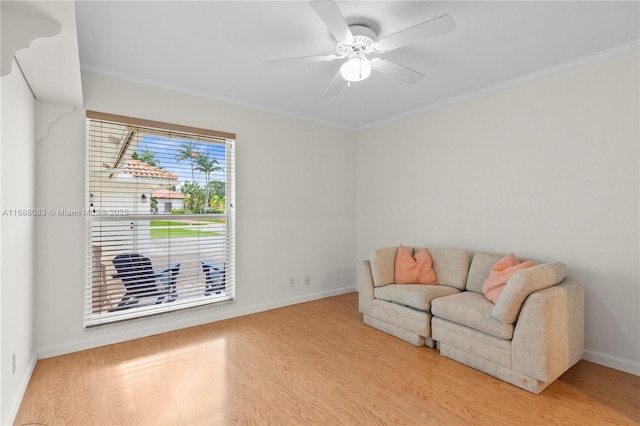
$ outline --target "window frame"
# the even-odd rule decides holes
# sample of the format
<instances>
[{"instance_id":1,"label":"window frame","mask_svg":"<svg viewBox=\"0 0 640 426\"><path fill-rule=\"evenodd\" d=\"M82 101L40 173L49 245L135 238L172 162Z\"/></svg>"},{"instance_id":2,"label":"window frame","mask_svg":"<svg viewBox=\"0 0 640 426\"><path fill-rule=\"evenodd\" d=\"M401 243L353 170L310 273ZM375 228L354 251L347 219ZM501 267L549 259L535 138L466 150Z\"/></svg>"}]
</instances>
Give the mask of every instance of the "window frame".
<instances>
[{"instance_id":1,"label":"window frame","mask_svg":"<svg viewBox=\"0 0 640 426\"><path fill-rule=\"evenodd\" d=\"M84 300L84 324L85 328L155 315L207 305L227 304L235 301L235 134L168 123L92 111L86 111L87 128L86 143L86 185L85 189L86 245ZM96 143L90 136L92 122L102 122L142 129L143 135L160 134L172 143L182 140L198 140L202 145L208 142L224 146L225 202L224 213L206 213L209 209L208 200L205 209L205 213L183 214L179 215L167 214L151 214L151 209L145 214L135 213L130 216L103 216L104 210L94 208L94 195L91 189L96 173L92 171L92 144ZM214 297L189 296L178 303L162 303L145 306L132 305L126 309L104 311L100 305L102 301L102 292L108 293L110 287L103 283L104 268L97 266L95 250L96 243L100 249L99 257L102 262L102 251L104 240L95 240L96 227L101 229L103 223L116 223L123 221L140 222L172 218L181 220L224 219L223 250L225 292ZM136 229L129 237L133 248L139 240ZM201 282L193 288L200 291L207 288L207 281ZM96 284L100 289L100 298L96 310ZM171 244L167 242L167 256L171 257ZM194 255L200 254L198 241ZM203 263L202 274L208 278ZM159 269L162 265L153 265L154 269ZM150 193L147 205L151 205ZM97 275L100 282L96 283ZM183 247L189 248L188 244Z\"/></svg>"}]
</instances>

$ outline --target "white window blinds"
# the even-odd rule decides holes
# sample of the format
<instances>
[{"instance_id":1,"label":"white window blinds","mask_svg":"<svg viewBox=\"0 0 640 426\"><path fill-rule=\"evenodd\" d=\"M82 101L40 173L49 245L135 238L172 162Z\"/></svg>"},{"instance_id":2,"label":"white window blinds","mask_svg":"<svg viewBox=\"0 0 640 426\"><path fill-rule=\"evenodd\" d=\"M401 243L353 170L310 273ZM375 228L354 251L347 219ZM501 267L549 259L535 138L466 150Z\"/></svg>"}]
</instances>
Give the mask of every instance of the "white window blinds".
<instances>
[{"instance_id":1,"label":"white window blinds","mask_svg":"<svg viewBox=\"0 0 640 426\"><path fill-rule=\"evenodd\" d=\"M235 295L235 234L234 135L231 134L87 111L87 188L86 201L87 235L85 303L85 326L91 326L203 305L231 302Z\"/></svg>"}]
</instances>

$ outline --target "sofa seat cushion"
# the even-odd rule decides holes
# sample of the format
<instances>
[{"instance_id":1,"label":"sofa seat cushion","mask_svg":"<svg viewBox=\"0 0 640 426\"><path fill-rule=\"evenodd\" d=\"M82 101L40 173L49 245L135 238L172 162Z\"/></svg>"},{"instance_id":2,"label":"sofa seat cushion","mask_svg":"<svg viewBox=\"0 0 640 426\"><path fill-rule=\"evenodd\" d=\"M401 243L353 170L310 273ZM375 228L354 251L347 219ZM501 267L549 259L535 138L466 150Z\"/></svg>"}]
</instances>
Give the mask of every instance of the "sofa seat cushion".
<instances>
[{"instance_id":1,"label":"sofa seat cushion","mask_svg":"<svg viewBox=\"0 0 640 426\"><path fill-rule=\"evenodd\" d=\"M425 337L431 337L431 329L430 325L431 319L431 314L394 303L378 299L372 302L372 317L389 324L392 324L407 332Z\"/></svg>"},{"instance_id":2,"label":"sofa seat cushion","mask_svg":"<svg viewBox=\"0 0 640 426\"><path fill-rule=\"evenodd\" d=\"M512 368L512 353L513 341L509 340L501 339L483 332L434 316L431 321L431 328L432 338L438 342L441 350L441 355L444 347L455 347L456 349L492 363L495 363L507 368Z\"/></svg>"},{"instance_id":3,"label":"sofa seat cushion","mask_svg":"<svg viewBox=\"0 0 640 426\"><path fill-rule=\"evenodd\" d=\"M375 298L407 306L419 310L427 312L431 311L432 302L434 299L458 293L460 291L452 287L436 285L406 284L391 284L381 287L375 288L374 292Z\"/></svg>"},{"instance_id":4,"label":"sofa seat cushion","mask_svg":"<svg viewBox=\"0 0 640 426\"><path fill-rule=\"evenodd\" d=\"M493 316L494 304L489 301L480 293L468 292L468 291L433 300L431 308L432 315L488 334L501 339L512 340L515 325L500 321Z\"/></svg>"}]
</instances>

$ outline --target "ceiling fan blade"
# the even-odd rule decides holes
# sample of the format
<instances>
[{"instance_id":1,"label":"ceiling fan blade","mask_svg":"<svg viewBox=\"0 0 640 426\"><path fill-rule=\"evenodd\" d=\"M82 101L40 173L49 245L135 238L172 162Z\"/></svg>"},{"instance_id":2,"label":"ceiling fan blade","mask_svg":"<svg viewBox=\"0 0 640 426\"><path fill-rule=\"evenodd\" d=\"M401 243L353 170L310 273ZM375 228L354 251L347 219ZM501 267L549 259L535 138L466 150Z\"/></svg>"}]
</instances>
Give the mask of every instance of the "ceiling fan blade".
<instances>
[{"instance_id":1,"label":"ceiling fan blade","mask_svg":"<svg viewBox=\"0 0 640 426\"><path fill-rule=\"evenodd\" d=\"M263 61L263 65L267 67L279 66L295 64L315 62L319 62L332 61L339 58L338 56L333 54L327 55L322 55L299 57L283 59Z\"/></svg>"},{"instance_id":2,"label":"ceiling fan blade","mask_svg":"<svg viewBox=\"0 0 640 426\"><path fill-rule=\"evenodd\" d=\"M335 2L328 0L318 0L309 2L317 14L327 27L337 41L350 45L354 43L354 37Z\"/></svg>"},{"instance_id":3,"label":"ceiling fan blade","mask_svg":"<svg viewBox=\"0 0 640 426\"><path fill-rule=\"evenodd\" d=\"M455 30L455 23L453 19L450 15L444 15L424 22L385 37L379 40L375 45L375 49L380 52L386 52L417 42L438 36Z\"/></svg>"},{"instance_id":4,"label":"ceiling fan blade","mask_svg":"<svg viewBox=\"0 0 640 426\"><path fill-rule=\"evenodd\" d=\"M344 85L344 80L341 75L340 69L339 68L326 90L323 96L333 96L338 94L341 90Z\"/></svg>"},{"instance_id":5,"label":"ceiling fan blade","mask_svg":"<svg viewBox=\"0 0 640 426\"><path fill-rule=\"evenodd\" d=\"M409 84L415 84L422 80L426 75L396 63L379 57L371 59L371 64L373 69L379 72L396 78Z\"/></svg>"}]
</instances>

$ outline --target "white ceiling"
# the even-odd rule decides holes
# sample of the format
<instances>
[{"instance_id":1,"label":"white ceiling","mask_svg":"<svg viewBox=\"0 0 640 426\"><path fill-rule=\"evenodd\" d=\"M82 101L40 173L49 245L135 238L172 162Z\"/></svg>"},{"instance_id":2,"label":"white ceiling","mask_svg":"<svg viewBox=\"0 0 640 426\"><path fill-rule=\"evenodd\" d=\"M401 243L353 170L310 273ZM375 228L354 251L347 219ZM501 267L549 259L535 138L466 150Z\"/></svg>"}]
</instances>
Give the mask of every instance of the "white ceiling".
<instances>
[{"instance_id":1,"label":"white ceiling","mask_svg":"<svg viewBox=\"0 0 640 426\"><path fill-rule=\"evenodd\" d=\"M640 2L546 1L491 1L338 1L337 4L348 24L367 24L381 37L444 14L450 14L456 22L456 31L393 51L382 56L426 74L426 78L413 87L375 71L369 79L344 88L337 96L323 97L324 92L341 63L337 61L300 64L281 67L263 67L264 60L335 53L335 40L307 1L141 1L77 1L76 6L77 31L81 66L87 70L237 104L251 106L348 128L356 129L438 104L546 69L619 46L637 48L640 35Z\"/></svg>"}]
</instances>

